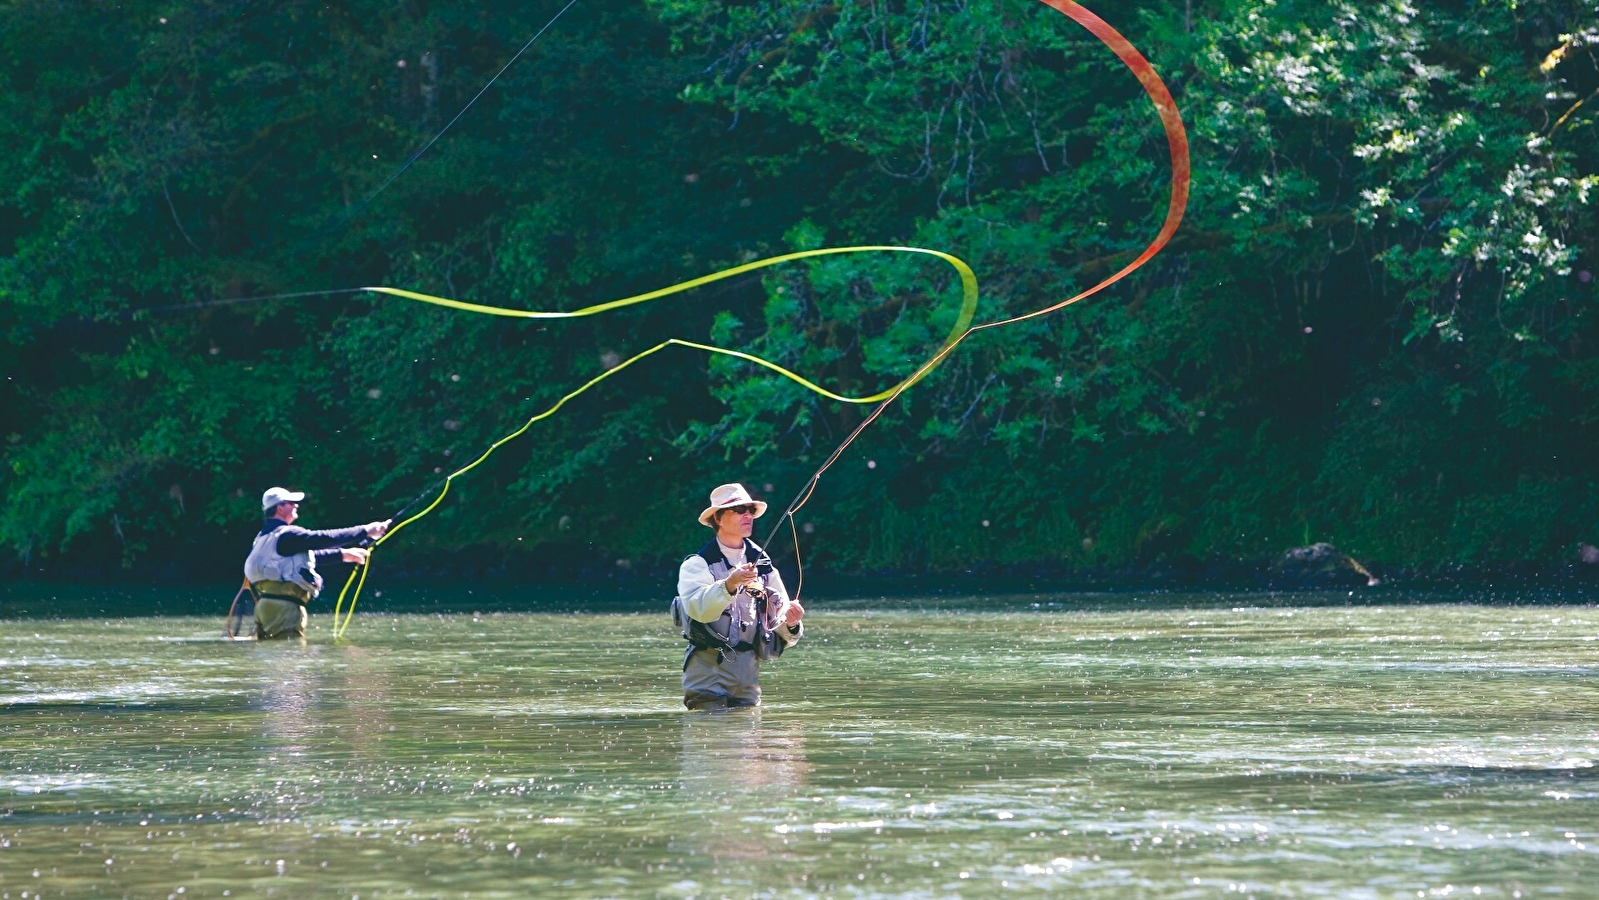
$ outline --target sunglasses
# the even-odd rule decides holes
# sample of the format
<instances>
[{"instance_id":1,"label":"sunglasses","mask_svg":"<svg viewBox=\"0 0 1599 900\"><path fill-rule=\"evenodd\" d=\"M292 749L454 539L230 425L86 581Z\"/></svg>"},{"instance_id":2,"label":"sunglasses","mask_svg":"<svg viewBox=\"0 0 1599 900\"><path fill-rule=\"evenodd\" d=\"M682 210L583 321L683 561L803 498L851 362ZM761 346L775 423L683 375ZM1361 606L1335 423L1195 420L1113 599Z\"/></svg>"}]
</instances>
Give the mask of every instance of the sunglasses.
<instances>
[{"instance_id":1,"label":"sunglasses","mask_svg":"<svg viewBox=\"0 0 1599 900\"><path fill-rule=\"evenodd\" d=\"M758 507L754 504L743 504L738 506L726 507L726 510L736 514L755 514Z\"/></svg>"}]
</instances>

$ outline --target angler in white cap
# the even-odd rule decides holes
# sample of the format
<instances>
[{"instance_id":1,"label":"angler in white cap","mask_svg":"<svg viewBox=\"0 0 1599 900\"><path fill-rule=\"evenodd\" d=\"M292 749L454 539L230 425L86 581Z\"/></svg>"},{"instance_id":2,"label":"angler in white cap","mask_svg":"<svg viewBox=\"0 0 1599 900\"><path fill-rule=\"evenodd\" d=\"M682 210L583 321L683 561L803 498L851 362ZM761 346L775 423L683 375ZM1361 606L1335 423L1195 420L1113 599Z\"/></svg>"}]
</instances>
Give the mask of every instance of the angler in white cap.
<instances>
[{"instance_id":1,"label":"angler in white cap","mask_svg":"<svg viewBox=\"0 0 1599 900\"><path fill-rule=\"evenodd\" d=\"M264 493L261 499L265 521L244 564L244 574L255 597L256 638L260 639L303 637L308 619L306 605L318 596L324 582L317 570L317 561L337 556L345 562L357 565L365 564L369 551L357 545L382 536L391 524L387 521L340 529L313 531L295 525L299 504L306 494L275 486Z\"/></svg>"},{"instance_id":2,"label":"angler in white cap","mask_svg":"<svg viewBox=\"0 0 1599 900\"><path fill-rule=\"evenodd\" d=\"M740 483L720 485L711 492L710 505L698 516L701 524L715 529L715 536L680 566L676 598L672 605L673 619L687 642L683 672L684 702L689 709L713 709L759 705L761 693L758 681L760 661L777 657L801 638L803 607L789 597L780 575L763 549L750 540L754 520L764 514L768 504L754 499Z\"/></svg>"}]
</instances>

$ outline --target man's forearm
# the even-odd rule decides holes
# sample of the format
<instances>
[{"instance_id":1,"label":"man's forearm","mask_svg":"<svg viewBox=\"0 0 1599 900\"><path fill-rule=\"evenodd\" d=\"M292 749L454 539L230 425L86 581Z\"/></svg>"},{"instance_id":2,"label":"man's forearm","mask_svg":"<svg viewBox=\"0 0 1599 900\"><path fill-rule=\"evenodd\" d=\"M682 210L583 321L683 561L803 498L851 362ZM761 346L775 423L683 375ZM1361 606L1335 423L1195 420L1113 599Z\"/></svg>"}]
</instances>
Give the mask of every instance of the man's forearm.
<instances>
[{"instance_id":1,"label":"man's forearm","mask_svg":"<svg viewBox=\"0 0 1599 900\"><path fill-rule=\"evenodd\" d=\"M696 621L705 622L715 621L729 605L733 598L726 589L726 580L716 580L712 575L708 565L701 557L693 556L684 561L679 572L677 595L687 615Z\"/></svg>"},{"instance_id":2,"label":"man's forearm","mask_svg":"<svg viewBox=\"0 0 1599 900\"><path fill-rule=\"evenodd\" d=\"M279 530L277 550L280 555L289 556L308 551L334 550L355 545L367 537L365 526L354 526L349 528L314 531L289 526Z\"/></svg>"},{"instance_id":3,"label":"man's forearm","mask_svg":"<svg viewBox=\"0 0 1599 900\"><path fill-rule=\"evenodd\" d=\"M691 619L702 622L715 621L729 605L734 597L725 590L725 582L719 581L704 585L696 585L680 594L684 609Z\"/></svg>"}]
</instances>

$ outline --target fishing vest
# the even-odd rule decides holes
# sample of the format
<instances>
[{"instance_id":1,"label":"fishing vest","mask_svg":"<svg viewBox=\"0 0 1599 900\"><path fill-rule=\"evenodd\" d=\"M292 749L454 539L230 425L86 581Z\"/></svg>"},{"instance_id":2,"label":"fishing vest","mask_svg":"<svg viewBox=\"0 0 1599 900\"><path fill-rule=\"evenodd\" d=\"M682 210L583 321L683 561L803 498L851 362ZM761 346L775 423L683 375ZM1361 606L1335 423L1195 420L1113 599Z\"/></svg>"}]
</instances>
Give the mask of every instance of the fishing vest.
<instances>
[{"instance_id":1,"label":"fishing vest","mask_svg":"<svg viewBox=\"0 0 1599 900\"><path fill-rule=\"evenodd\" d=\"M257 597L282 600L304 605L317 596L323 584L322 577L316 572L314 555L310 550L286 557L277 552L277 539L284 529L280 527L258 535L244 564L244 576L250 583Z\"/></svg>"},{"instance_id":2,"label":"fishing vest","mask_svg":"<svg viewBox=\"0 0 1599 900\"><path fill-rule=\"evenodd\" d=\"M695 650L717 650L717 661L719 665L732 653L755 651L758 659L774 659L782 654L787 645L771 626L771 618L778 610L768 610L766 600L753 598L754 621L738 621L738 595L731 595L729 605L714 622L699 622L688 615L679 598L674 598L670 608L674 623L689 645L685 652L684 669ZM707 562L713 580L724 582L732 568L722 554L719 544L714 537L696 553ZM773 566L765 551L746 537L745 542L745 559L755 562L758 580L771 592Z\"/></svg>"}]
</instances>

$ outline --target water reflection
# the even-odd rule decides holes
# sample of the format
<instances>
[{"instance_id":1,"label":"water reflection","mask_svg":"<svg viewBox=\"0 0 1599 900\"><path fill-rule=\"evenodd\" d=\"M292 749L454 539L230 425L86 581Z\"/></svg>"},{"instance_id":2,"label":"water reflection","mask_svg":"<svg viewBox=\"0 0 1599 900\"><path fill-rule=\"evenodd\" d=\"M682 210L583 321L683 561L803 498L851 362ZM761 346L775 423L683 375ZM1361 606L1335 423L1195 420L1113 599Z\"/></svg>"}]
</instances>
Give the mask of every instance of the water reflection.
<instances>
[{"instance_id":1,"label":"water reflection","mask_svg":"<svg viewBox=\"0 0 1599 900\"><path fill-rule=\"evenodd\" d=\"M805 731L776 708L748 708L684 713L680 753L681 771L681 801L686 808L706 811L705 815L683 834L675 836L674 850L691 860L700 859L706 864L693 872L701 879L720 880L724 867L741 869L750 866L763 867L782 855L789 839L775 834L770 823L804 793L812 767L805 754Z\"/></svg>"},{"instance_id":2,"label":"water reflection","mask_svg":"<svg viewBox=\"0 0 1599 900\"><path fill-rule=\"evenodd\" d=\"M394 705L391 664L382 653L364 646L348 645L339 648L339 667L331 686L338 693L329 702L336 701L342 712L338 736L348 746L353 758L351 763L367 765L378 764L384 755L382 743L388 734L397 730L392 715Z\"/></svg>"},{"instance_id":3,"label":"water reflection","mask_svg":"<svg viewBox=\"0 0 1599 900\"><path fill-rule=\"evenodd\" d=\"M269 747L286 757L302 755L311 749L310 742L318 730L318 723L314 714L321 690L320 675L314 662L326 648L307 646L304 642L284 641L259 644L256 648L263 670L257 696L262 715L263 731Z\"/></svg>"},{"instance_id":4,"label":"water reflection","mask_svg":"<svg viewBox=\"0 0 1599 900\"><path fill-rule=\"evenodd\" d=\"M685 798L694 802L733 803L736 799L756 794L773 801L788 799L804 789L812 768L805 755L805 737L800 725L784 720L782 711L756 707L683 714L680 758Z\"/></svg>"}]
</instances>

